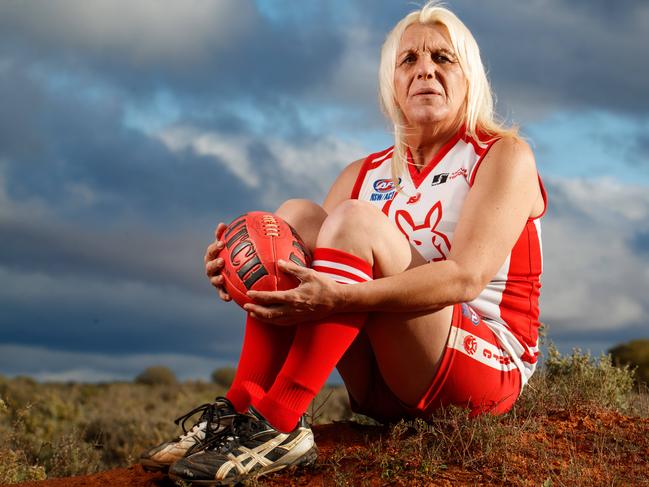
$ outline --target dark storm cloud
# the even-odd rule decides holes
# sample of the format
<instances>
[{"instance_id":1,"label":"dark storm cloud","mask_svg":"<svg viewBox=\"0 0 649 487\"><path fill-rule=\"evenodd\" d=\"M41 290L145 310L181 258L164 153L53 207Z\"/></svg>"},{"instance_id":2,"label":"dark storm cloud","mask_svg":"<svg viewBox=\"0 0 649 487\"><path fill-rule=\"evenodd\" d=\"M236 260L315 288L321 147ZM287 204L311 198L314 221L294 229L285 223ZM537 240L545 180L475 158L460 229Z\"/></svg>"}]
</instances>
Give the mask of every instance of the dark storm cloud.
<instances>
[{"instance_id":1,"label":"dark storm cloud","mask_svg":"<svg viewBox=\"0 0 649 487\"><path fill-rule=\"evenodd\" d=\"M631 113L645 113L649 108L649 100L644 93L649 74L649 63L639 61L645 58L645 46L649 44L649 32L643 19L649 18L649 5L641 2L597 3L591 8L590 2L577 4L556 0L545 2L514 2L498 0L478 4L461 2L464 19L477 37L500 99L511 109L529 103L539 108L570 109L586 107Z\"/></svg>"},{"instance_id":2,"label":"dark storm cloud","mask_svg":"<svg viewBox=\"0 0 649 487\"><path fill-rule=\"evenodd\" d=\"M283 174L280 160L264 138L241 139L241 150L247 160L256 161L261 186L253 187L230 171L232 167L216 155L200 155L188 148L171 151L159 138L123 126L124 106L109 93L93 97L56 90L46 80L15 66L0 72L0 104L8 109L0 112L0 201L0 283L0 343L93 353L180 353L213 357L216 344L228 344L220 349L220 358L235 361L241 336L242 312L234 305L220 304L203 273L202 257L215 225L249 209L270 209L285 196L307 196L321 191L317 172L297 179ZM245 123L231 125L227 116L208 120L203 130L225 138L243 135ZM320 143L312 136L305 138L304 147Z\"/></svg>"},{"instance_id":3,"label":"dark storm cloud","mask_svg":"<svg viewBox=\"0 0 649 487\"><path fill-rule=\"evenodd\" d=\"M642 229L639 230L631 237L630 244L631 249L635 252L649 257L649 230Z\"/></svg>"},{"instance_id":4,"label":"dark storm cloud","mask_svg":"<svg viewBox=\"0 0 649 487\"><path fill-rule=\"evenodd\" d=\"M36 274L11 274L0 269L3 278L11 279L12 291L3 290L0 294L0 304L4 312L0 315L1 344L42 346L55 350L66 350L93 353L123 354L128 353L176 353L203 356L213 356L217 350L221 356L234 360L239 349L238 345L243 329L243 312L235 305L220 304L215 294L206 283L204 293L191 295L177 289L163 286L142 286L135 284L102 282L101 278L77 280L60 277L44 278ZM233 344L227 348L219 344Z\"/></svg>"},{"instance_id":5,"label":"dark storm cloud","mask_svg":"<svg viewBox=\"0 0 649 487\"><path fill-rule=\"evenodd\" d=\"M646 127L642 127L635 136L631 138L631 144L626 156L631 167L638 168L642 168L644 167L649 168L649 135Z\"/></svg>"},{"instance_id":6,"label":"dark storm cloud","mask_svg":"<svg viewBox=\"0 0 649 487\"><path fill-rule=\"evenodd\" d=\"M92 229L67 222L19 218L11 220L0 219L0 233L3 241L0 250L0 265L15 271L34 272L58 277L77 276L101 276L104 281L126 281L171 286L184 290L205 291L205 282L202 278L202 258L203 248L196 248L202 235L206 247L210 236L207 228L202 232L185 228L186 234L180 238L174 234L154 233L153 229L146 229L123 226L108 230Z\"/></svg>"},{"instance_id":7,"label":"dark storm cloud","mask_svg":"<svg viewBox=\"0 0 649 487\"><path fill-rule=\"evenodd\" d=\"M136 214L137 218L146 217L150 223L164 223L188 214L201 217L231 208L239 201L254 198L242 183L228 175L228 169L218 162L218 158L173 153L159 141L123 125L123 107L111 99L89 100L49 90L46 81L35 79L21 70L0 73L0 105L8 109L0 111L0 165L6 178L8 195L16 200L37 197L61 212L84 218L89 225L101 216L103 225L112 220ZM79 206L71 202L75 187L89 192L90 203Z\"/></svg>"},{"instance_id":8,"label":"dark storm cloud","mask_svg":"<svg viewBox=\"0 0 649 487\"><path fill-rule=\"evenodd\" d=\"M649 43L649 31L646 27L649 16L649 3L633 0L626 0L622 2L553 0L541 2L517 2L509 0L494 0L487 2L476 2L469 0L446 2L472 31L478 42L501 106L501 110L519 120L522 112L527 117L550 110L563 109L596 108L626 113L646 113L649 108L649 97L644 95L649 78L649 65L646 61L646 47ZM417 7L407 2L391 2L387 5L366 0L354 2L359 14L355 20L360 24L371 26L374 33L378 28L376 43L378 47L388 30L406 13Z\"/></svg>"},{"instance_id":9,"label":"dark storm cloud","mask_svg":"<svg viewBox=\"0 0 649 487\"><path fill-rule=\"evenodd\" d=\"M379 50L388 29L414 6L406 1L305 2L305 10L290 1L270 2L272 15L246 0L220 0L213 2L168 2L163 12L152 0L17 2L0 0L0 289L0 344L23 345L10 353L28 363L37 361L43 349L109 355L175 353L193 356L236 359L242 332L242 313L233 305L220 304L202 273L202 253L215 224L250 209L270 209L286 197L320 197L342 164L363 155L335 145L331 131L349 129L350 134L380 125L375 92ZM588 107L642 115L649 107L645 58L647 6L639 2L617 2L612 13L603 2L475 2L464 0L450 3L476 35L504 106L529 107L528 112ZM642 276L623 277L646 265L647 235L632 228L647 221L626 213L631 204L614 188L556 183L549 183L551 205L547 220L547 317L561 330L625 329L637 322L637 313L618 314L617 308L649 310ZM131 108L146 106L161 92L168 95L179 115L171 123L220 140L250 164L250 173L242 175L227 154L201 153L190 138L174 149L156 130L146 133L124 123ZM106 363L79 354L52 358L58 371L80 367L74 360L93 362L98 370L112 370ZM637 136L637 155L649 152L646 136ZM9 367L0 355L0 372L27 370ZM599 284L608 279L615 281L612 292ZM602 254L597 243L606 240L609 254ZM618 261L609 272L600 262ZM137 359L137 368L150 359Z\"/></svg>"},{"instance_id":10,"label":"dark storm cloud","mask_svg":"<svg viewBox=\"0 0 649 487\"><path fill-rule=\"evenodd\" d=\"M180 22L166 38L150 26L176 25L156 10L147 23L143 15L124 21L126 28L82 29L71 22L78 18L81 2L67 1L55 2L47 22L39 21L33 3L0 3L0 49L4 58L59 73L70 73L117 87L130 95L145 98L162 88L187 103L191 100L211 111L235 100L250 103L260 109L310 101L325 105L339 104L359 111L370 123L376 123L376 72L380 47L388 30L406 13L416 7L410 3L357 1L352 3L320 2L301 9L302 15L274 14L272 20L252 2L239 2L229 9L206 8L205 16L215 25L211 28ZM449 3L476 35L504 110L527 114L561 108L593 107L628 113L642 113L649 109L649 98L643 96L649 75L649 64L642 61L649 36L645 21L649 16L649 6L642 2L624 1L612 7L606 2L515 2L504 0L477 3L463 0ZM339 73L343 67L363 78L365 89L359 89L352 74ZM165 49L165 38L190 39L176 42L181 47ZM284 2L270 2L271 8L281 13ZM112 15L105 20L107 25L119 24ZM349 33L364 33L363 41ZM107 13L120 9L118 1ZM345 56L359 54L356 62ZM128 41L115 40L120 35ZM221 29L223 36L213 34ZM66 15L73 20L62 21Z\"/></svg>"},{"instance_id":11,"label":"dark storm cloud","mask_svg":"<svg viewBox=\"0 0 649 487\"><path fill-rule=\"evenodd\" d=\"M50 4L0 3L0 52L6 58L43 67L55 73L69 72L97 78L102 82L118 86L133 95L146 97L159 88L171 90L178 96L211 100L230 100L232 96L272 104L283 96L298 96L318 84L325 83L343 48L339 33L335 28L334 12L324 4L312 14L317 17L304 24L293 22L280 28L261 15L251 1L234 2L229 0L223 3L232 7L221 8L219 2L206 2L200 6L211 19L196 27L197 18L176 22L151 2L140 2L137 6L151 8L151 17L118 18L120 9L131 7L129 2L98 2L97 12L77 1L61 1ZM179 2L171 5L179 12L190 10ZM78 19L90 20L86 28L74 22ZM165 27L173 28L167 35L161 35L158 31ZM94 24L101 28L93 31Z\"/></svg>"}]
</instances>

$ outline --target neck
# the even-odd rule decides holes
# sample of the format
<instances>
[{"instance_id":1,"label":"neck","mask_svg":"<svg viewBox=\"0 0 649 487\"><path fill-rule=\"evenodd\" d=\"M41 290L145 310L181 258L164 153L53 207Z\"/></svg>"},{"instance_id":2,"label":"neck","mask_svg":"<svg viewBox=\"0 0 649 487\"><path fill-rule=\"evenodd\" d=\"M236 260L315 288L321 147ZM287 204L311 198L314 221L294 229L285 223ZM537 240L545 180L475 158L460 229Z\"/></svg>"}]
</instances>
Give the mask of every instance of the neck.
<instances>
[{"instance_id":1,"label":"neck","mask_svg":"<svg viewBox=\"0 0 649 487\"><path fill-rule=\"evenodd\" d=\"M405 141L411 152L414 164L419 168L425 166L453 136L455 136L460 127L458 124L454 124L449 127L442 127L438 124L430 126L419 126L406 129Z\"/></svg>"}]
</instances>

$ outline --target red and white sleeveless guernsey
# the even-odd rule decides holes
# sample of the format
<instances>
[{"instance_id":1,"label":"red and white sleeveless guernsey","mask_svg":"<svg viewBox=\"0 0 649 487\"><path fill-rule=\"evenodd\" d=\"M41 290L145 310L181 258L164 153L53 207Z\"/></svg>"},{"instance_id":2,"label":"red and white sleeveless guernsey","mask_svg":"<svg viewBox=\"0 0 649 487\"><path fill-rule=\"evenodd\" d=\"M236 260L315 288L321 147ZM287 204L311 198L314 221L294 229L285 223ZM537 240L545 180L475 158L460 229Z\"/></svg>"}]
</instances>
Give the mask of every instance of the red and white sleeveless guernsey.
<instances>
[{"instance_id":1,"label":"red and white sleeveless guernsey","mask_svg":"<svg viewBox=\"0 0 649 487\"><path fill-rule=\"evenodd\" d=\"M445 260L449 255L456 226L466 197L474 181L481 162L495 141L486 139L480 144L462 131L445 144L431 162L419 172L410 164L399 180L399 192L391 178L391 166L392 148L368 156L363 164L352 192L351 198L369 202L380 208L395 224L428 262ZM538 302L542 269L541 227L539 219L543 214L547 205L546 193L539 177L544 203L543 213L537 217L529 219L516 243L500 269L476 299L469 303L493 332L520 372L523 386L528 381L536 367L538 352L539 309Z\"/></svg>"}]
</instances>

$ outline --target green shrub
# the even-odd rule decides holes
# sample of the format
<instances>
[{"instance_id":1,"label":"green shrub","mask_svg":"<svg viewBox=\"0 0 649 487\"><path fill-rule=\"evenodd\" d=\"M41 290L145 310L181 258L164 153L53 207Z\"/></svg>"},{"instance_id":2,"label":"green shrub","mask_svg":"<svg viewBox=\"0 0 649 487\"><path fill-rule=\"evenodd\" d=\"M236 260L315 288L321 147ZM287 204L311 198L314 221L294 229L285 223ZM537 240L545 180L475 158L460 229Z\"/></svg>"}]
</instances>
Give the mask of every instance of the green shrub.
<instances>
[{"instance_id":1,"label":"green shrub","mask_svg":"<svg viewBox=\"0 0 649 487\"><path fill-rule=\"evenodd\" d=\"M168 367L162 366L153 366L146 369L135 378L135 383L147 385L173 385L177 383L176 375Z\"/></svg>"},{"instance_id":2,"label":"green shrub","mask_svg":"<svg viewBox=\"0 0 649 487\"><path fill-rule=\"evenodd\" d=\"M46 479L45 467L34 465L29 465L27 460L23 452L0 447L0 483L5 484L9 484L30 481L36 481Z\"/></svg>"},{"instance_id":3,"label":"green shrub","mask_svg":"<svg viewBox=\"0 0 649 487\"><path fill-rule=\"evenodd\" d=\"M211 381L215 384L219 385L225 388L229 388L233 382L236 372L236 368L232 367L225 367L214 370L211 375Z\"/></svg>"},{"instance_id":4,"label":"green shrub","mask_svg":"<svg viewBox=\"0 0 649 487\"><path fill-rule=\"evenodd\" d=\"M555 401L567 408L589 403L604 407L625 410L629 405L628 399L634 383L634 371L627 366L619 367L614 366L610 355L602 354L596 359L578 349L574 349L571 354L562 356L553 344L549 344L545 365L546 395L552 396Z\"/></svg>"},{"instance_id":5,"label":"green shrub","mask_svg":"<svg viewBox=\"0 0 649 487\"><path fill-rule=\"evenodd\" d=\"M618 366L627 366L635 368L636 379L638 383L649 385L649 339L637 339L625 344L621 344L616 346L609 351L612 357L614 364Z\"/></svg>"}]
</instances>

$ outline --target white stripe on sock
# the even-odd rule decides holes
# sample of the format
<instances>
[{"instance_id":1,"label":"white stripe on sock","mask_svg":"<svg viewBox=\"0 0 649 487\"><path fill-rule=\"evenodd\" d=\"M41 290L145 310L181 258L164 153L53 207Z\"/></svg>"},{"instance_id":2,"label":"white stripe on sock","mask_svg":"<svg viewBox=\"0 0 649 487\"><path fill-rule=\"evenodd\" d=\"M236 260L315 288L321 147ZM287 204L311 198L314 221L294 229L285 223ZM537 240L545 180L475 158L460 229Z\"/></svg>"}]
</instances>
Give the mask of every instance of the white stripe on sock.
<instances>
[{"instance_id":1,"label":"white stripe on sock","mask_svg":"<svg viewBox=\"0 0 649 487\"><path fill-rule=\"evenodd\" d=\"M322 275L326 276L334 280L339 283L350 284L357 284L361 282L350 278L342 276L337 274L333 274L319 271Z\"/></svg>"},{"instance_id":2,"label":"white stripe on sock","mask_svg":"<svg viewBox=\"0 0 649 487\"><path fill-rule=\"evenodd\" d=\"M348 265L326 260L316 260L312 262L312 267L315 268L320 266L323 267L329 267L329 268L341 270L359 277L365 281L369 281L372 280L372 277L359 270L354 267Z\"/></svg>"}]
</instances>

